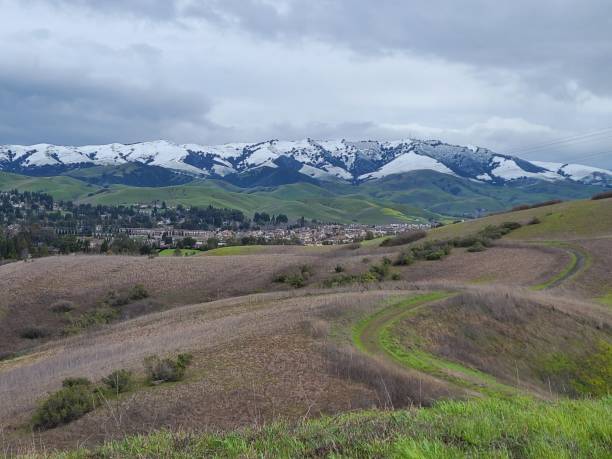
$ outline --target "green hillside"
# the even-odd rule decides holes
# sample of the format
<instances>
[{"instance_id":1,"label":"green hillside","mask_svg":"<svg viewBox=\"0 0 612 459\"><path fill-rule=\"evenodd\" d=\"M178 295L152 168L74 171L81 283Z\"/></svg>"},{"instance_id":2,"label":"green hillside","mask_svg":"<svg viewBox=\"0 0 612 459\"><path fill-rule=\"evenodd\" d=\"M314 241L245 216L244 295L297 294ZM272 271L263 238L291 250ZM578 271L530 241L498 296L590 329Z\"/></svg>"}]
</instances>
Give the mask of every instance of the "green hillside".
<instances>
[{"instance_id":1,"label":"green hillside","mask_svg":"<svg viewBox=\"0 0 612 459\"><path fill-rule=\"evenodd\" d=\"M250 215L257 211L264 211L273 214L283 213L294 219L302 217L328 222L376 224L398 222L422 222L431 219L446 221L454 219L458 216L470 216L480 212L500 211L524 203L533 203L553 198L574 199L589 197L602 189L568 182L551 183L519 181L510 185L499 186L471 181L431 171L415 171L357 185L334 182L316 184L303 182L269 187L240 188L222 180L208 179L170 186L156 187L131 186L113 181L140 179L149 169L130 168L116 169L108 168L93 168L69 172L74 176L30 177L0 172L0 189L18 188L22 190L45 191L60 199L70 199L85 203L116 205L165 201L172 206L177 204L236 208ZM153 175L166 172L150 169Z\"/></svg>"},{"instance_id":2,"label":"green hillside","mask_svg":"<svg viewBox=\"0 0 612 459\"><path fill-rule=\"evenodd\" d=\"M94 185L87 184L82 181L73 178L60 176L50 177L31 177L20 175L0 172L0 190L18 189L21 191L34 191L47 193L59 200L78 200L90 194L96 193L100 188Z\"/></svg>"},{"instance_id":3,"label":"green hillside","mask_svg":"<svg viewBox=\"0 0 612 459\"><path fill-rule=\"evenodd\" d=\"M555 240L600 236L612 234L612 199L604 199L600 200L583 200L563 202L558 204L519 211L502 213L483 218L445 226L430 231L430 238L450 238L472 234L489 225L495 225L509 221L516 221L525 225L507 236L508 239L532 239ZM535 218L539 223L531 225Z\"/></svg>"}]
</instances>

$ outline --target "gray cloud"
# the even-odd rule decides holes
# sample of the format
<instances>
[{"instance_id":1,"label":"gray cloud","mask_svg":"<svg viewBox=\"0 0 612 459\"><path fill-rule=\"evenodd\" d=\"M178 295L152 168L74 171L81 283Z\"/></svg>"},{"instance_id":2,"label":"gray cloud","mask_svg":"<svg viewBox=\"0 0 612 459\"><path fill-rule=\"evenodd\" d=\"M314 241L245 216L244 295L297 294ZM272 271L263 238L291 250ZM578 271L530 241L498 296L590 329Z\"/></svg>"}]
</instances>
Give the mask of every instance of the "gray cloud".
<instances>
[{"instance_id":1,"label":"gray cloud","mask_svg":"<svg viewBox=\"0 0 612 459\"><path fill-rule=\"evenodd\" d=\"M612 3L605 0L574 1L560 0L493 2L486 0L469 0L458 2L439 0L419 0L408 3L401 0L318 0L289 0L276 3L284 8L273 7L272 3L260 0L194 0L180 12L184 15L196 15L231 26L238 26L268 39L292 40L310 38L332 43L341 43L359 52L380 53L399 50L407 52L437 56L452 61L519 70L527 81L539 83L541 88L562 92L566 81L574 80L594 93L612 93L612 79L608 78L612 71L612 21Z\"/></svg>"},{"instance_id":2,"label":"gray cloud","mask_svg":"<svg viewBox=\"0 0 612 459\"><path fill-rule=\"evenodd\" d=\"M180 130L186 124L196 125L203 131L217 128L206 118L210 107L209 102L198 95L181 93L161 87L131 87L115 80L97 81L85 76L61 73L40 75L32 69L24 74L23 69L19 72L0 71L0 135L16 143L31 143L35 140L63 144L105 143L111 140L127 143L155 138L174 137L174 129Z\"/></svg>"},{"instance_id":3,"label":"gray cloud","mask_svg":"<svg viewBox=\"0 0 612 459\"><path fill-rule=\"evenodd\" d=\"M612 3L601 0L556 0L501 2L484 1L313 0L0 0L3 14L0 18L0 143L83 143L144 140L163 137L179 142L257 141L267 138L366 138L430 137L457 143L478 144L507 152L520 152L533 144L612 126L612 33ZM538 151L532 158L570 160L612 148L610 137ZM588 163L612 166L612 155L585 158Z\"/></svg>"}]
</instances>

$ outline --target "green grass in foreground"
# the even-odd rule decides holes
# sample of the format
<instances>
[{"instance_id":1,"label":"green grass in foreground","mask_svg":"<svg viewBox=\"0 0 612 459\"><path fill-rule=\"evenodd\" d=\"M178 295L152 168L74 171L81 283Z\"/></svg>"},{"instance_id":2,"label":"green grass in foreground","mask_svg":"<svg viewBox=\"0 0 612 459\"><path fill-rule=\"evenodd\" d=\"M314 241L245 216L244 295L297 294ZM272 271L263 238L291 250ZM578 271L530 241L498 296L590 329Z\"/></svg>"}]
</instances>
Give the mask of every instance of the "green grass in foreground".
<instances>
[{"instance_id":1,"label":"green grass in foreground","mask_svg":"<svg viewBox=\"0 0 612 459\"><path fill-rule=\"evenodd\" d=\"M181 256L191 256L196 255L201 253L201 251L193 249L180 249ZM177 256L175 250L176 249L164 249L159 252L159 256L166 257L173 256Z\"/></svg>"},{"instance_id":2,"label":"green grass in foreground","mask_svg":"<svg viewBox=\"0 0 612 459\"><path fill-rule=\"evenodd\" d=\"M610 458L612 449L612 396L597 400L563 400L552 403L523 398L439 402L431 408L383 412L379 411L358 412L306 421L295 426L282 423L275 423L258 429L220 434L190 434L162 431L144 436L137 436L109 443L93 451L83 449L51 456L59 459L160 457L171 458L228 457L254 458L265 457L298 458L303 457L345 457L356 458L379 457L414 458L462 458L466 457L497 458Z\"/></svg>"}]
</instances>

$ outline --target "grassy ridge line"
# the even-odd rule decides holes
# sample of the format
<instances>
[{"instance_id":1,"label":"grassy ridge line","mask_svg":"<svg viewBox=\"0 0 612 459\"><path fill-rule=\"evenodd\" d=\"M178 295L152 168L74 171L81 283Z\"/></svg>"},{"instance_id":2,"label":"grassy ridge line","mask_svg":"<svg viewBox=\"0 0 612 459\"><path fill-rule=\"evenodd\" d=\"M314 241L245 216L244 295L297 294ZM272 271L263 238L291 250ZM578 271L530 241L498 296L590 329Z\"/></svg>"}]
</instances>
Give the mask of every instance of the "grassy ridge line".
<instances>
[{"instance_id":1,"label":"grassy ridge line","mask_svg":"<svg viewBox=\"0 0 612 459\"><path fill-rule=\"evenodd\" d=\"M268 457L291 458L322 457L345 457L358 458L379 457L441 459L476 457L523 458L609 458L612 447L612 396L597 400L563 400L552 403L520 398L505 400L489 398L461 402L455 401L439 402L431 408L395 411L363 411L305 421L296 425L274 423L258 428L226 433L191 434L164 430L147 435L134 436L118 441L110 442L94 450L80 449L62 453L33 455L29 458L82 459L94 457L100 459L157 457L190 459L203 457L220 458L255 458Z\"/></svg>"}]
</instances>

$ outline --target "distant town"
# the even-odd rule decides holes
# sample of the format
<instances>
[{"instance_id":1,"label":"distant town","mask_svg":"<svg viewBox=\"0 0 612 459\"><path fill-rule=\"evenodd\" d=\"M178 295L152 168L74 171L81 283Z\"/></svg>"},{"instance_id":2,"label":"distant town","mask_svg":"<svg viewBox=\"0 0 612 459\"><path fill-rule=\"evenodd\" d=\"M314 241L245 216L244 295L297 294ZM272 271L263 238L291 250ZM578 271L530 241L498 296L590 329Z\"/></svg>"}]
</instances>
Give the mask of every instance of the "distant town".
<instances>
[{"instance_id":1,"label":"distant town","mask_svg":"<svg viewBox=\"0 0 612 459\"><path fill-rule=\"evenodd\" d=\"M50 195L38 192L20 192L13 190L0 192L0 259L18 259L44 256L54 254L82 252L89 253L119 253L153 255L161 250L178 249L210 250L225 246L250 245L330 245L347 244L412 231L428 229L439 223L395 223L376 225L331 223L301 218L291 221L286 215L255 212L252 218L235 209L178 205L174 207L158 201L148 204L105 206L54 200Z\"/></svg>"},{"instance_id":2,"label":"distant town","mask_svg":"<svg viewBox=\"0 0 612 459\"><path fill-rule=\"evenodd\" d=\"M175 246L177 242L189 238L195 240L194 248L204 248L210 243L211 239L215 239L218 246L233 245L268 244L330 245L348 244L409 231L427 229L431 228L432 224L421 224L403 223L379 225L347 224L349 225L306 222L303 226L287 225L283 227L262 227L255 229L242 230L228 229L217 229L208 231L177 229L171 226L161 226L157 228L123 228L119 230L132 238L148 242L163 249Z\"/></svg>"}]
</instances>

